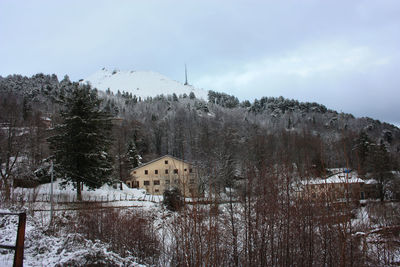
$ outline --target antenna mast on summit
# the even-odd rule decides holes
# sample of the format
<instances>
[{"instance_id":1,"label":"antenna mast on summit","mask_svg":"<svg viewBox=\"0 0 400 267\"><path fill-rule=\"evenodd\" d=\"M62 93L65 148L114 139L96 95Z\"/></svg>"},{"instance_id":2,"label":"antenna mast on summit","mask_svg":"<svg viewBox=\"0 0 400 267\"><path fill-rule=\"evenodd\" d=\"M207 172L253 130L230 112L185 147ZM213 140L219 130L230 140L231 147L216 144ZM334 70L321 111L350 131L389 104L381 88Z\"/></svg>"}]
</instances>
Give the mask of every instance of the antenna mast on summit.
<instances>
[{"instance_id":1,"label":"antenna mast on summit","mask_svg":"<svg viewBox=\"0 0 400 267\"><path fill-rule=\"evenodd\" d=\"M185 63L185 81L184 85L188 85L187 76L187 68Z\"/></svg>"}]
</instances>

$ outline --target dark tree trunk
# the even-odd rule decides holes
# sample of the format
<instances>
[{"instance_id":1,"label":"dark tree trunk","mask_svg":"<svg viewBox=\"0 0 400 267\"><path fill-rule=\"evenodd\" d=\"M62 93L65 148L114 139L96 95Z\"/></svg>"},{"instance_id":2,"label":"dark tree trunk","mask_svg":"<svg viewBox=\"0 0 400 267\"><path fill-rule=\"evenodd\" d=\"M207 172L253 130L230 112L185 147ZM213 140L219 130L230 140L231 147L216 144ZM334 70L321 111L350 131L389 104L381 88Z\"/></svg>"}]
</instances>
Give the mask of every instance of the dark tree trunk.
<instances>
[{"instance_id":1,"label":"dark tree trunk","mask_svg":"<svg viewBox=\"0 0 400 267\"><path fill-rule=\"evenodd\" d=\"M76 184L77 190L77 201L82 201L81 188L81 182L77 182L77 186Z\"/></svg>"}]
</instances>

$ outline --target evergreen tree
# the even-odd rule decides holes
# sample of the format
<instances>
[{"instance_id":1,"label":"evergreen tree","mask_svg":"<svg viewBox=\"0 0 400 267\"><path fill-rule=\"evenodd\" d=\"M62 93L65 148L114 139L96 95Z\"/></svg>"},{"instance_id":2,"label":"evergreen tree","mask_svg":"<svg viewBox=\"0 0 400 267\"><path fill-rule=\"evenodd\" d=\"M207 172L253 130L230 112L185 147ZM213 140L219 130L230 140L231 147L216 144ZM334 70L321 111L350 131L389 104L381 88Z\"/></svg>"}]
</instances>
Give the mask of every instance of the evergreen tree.
<instances>
[{"instance_id":1,"label":"evergreen tree","mask_svg":"<svg viewBox=\"0 0 400 267\"><path fill-rule=\"evenodd\" d=\"M22 112L22 116L24 121L26 121L28 118L31 112L31 108L26 98L27 97L23 97Z\"/></svg>"},{"instance_id":2,"label":"evergreen tree","mask_svg":"<svg viewBox=\"0 0 400 267\"><path fill-rule=\"evenodd\" d=\"M163 203L167 209L172 211L176 211L180 210L184 203L183 200L182 195L180 191L177 187L173 187L173 188L164 191L163 196Z\"/></svg>"},{"instance_id":3,"label":"evergreen tree","mask_svg":"<svg viewBox=\"0 0 400 267\"><path fill-rule=\"evenodd\" d=\"M97 188L110 181L110 175L112 171L111 158L108 153L108 149L111 143L110 139L112 126L111 121L111 116L106 112L100 109L101 100L99 100L96 91L92 90L89 85L81 85L73 82L71 94L65 98L65 110L61 112L62 123L56 126L55 131L55 135L49 138L50 146L54 153L56 173L65 179L64 183L72 182L77 189L77 199L81 201L81 185L84 184L91 189Z\"/></svg>"},{"instance_id":4,"label":"evergreen tree","mask_svg":"<svg viewBox=\"0 0 400 267\"><path fill-rule=\"evenodd\" d=\"M140 162L139 156L137 151L136 146L132 140L130 143L129 141L127 152L127 157L129 161L130 165L130 168L133 169L139 166Z\"/></svg>"},{"instance_id":5,"label":"evergreen tree","mask_svg":"<svg viewBox=\"0 0 400 267\"><path fill-rule=\"evenodd\" d=\"M369 171L367 159L371 148L371 146L373 143L366 133L362 131L356 141L355 147L357 155L359 165L358 170L360 174L364 174Z\"/></svg>"},{"instance_id":6,"label":"evergreen tree","mask_svg":"<svg viewBox=\"0 0 400 267\"><path fill-rule=\"evenodd\" d=\"M369 156L367 161L372 170L371 170L373 177L377 180L378 184L378 189L380 200L383 201L385 197L388 182L392 180L393 176L391 170L391 162L389 154L384 144L382 143L379 145L372 145L370 149Z\"/></svg>"}]
</instances>

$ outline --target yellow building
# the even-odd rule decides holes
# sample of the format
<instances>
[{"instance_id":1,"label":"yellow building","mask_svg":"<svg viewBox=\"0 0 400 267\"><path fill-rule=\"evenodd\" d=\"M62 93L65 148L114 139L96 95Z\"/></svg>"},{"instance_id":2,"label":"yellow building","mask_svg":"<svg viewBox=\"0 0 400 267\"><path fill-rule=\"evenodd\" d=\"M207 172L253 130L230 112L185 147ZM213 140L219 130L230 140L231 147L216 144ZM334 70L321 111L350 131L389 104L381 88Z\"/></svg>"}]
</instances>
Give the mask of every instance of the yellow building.
<instances>
[{"instance_id":1,"label":"yellow building","mask_svg":"<svg viewBox=\"0 0 400 267\"><path fill-rule=\"evenodd\" d=\"M199 195L199 186L197 174L191 164L189 163L169 155L164 156L156 159L136 168L131 172L130 177L126 182L129 187L134 187L144 189L149 193L155 195L162 195L165 190L175 187L179 188L182 193L187 197L195 197Z\"/></svg>"}]
</instances>

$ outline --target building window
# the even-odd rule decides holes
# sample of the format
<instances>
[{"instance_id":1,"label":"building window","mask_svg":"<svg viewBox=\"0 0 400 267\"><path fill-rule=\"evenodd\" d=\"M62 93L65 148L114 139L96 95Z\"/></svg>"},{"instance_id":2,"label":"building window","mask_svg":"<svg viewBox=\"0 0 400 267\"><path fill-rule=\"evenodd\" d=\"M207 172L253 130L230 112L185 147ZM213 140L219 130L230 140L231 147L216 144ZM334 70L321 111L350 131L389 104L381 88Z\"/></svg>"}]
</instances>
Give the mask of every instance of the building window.
<instances>
[{"instance_id":1,"label":"building window","mask_svg":"<svg viewBox=\"0 0 400 267\"><path fill-rule=\"evenodd\" d=\"M165 180L165 184L169 185L170 184L170 180Z\"/></svg>"},{"instance_id":2,"label":"building window","mask_svg":"<svg viewBox=\"0 0 400 267\"><path fill-rule=\"evenodd\" d=\"M184 171L185 172L188 170L185 168Z\"/></svg>"},{"instance_id":3,"label":"building window","mask_svg":"<svg viewBox=\"0 0 400 267\"><path fill-rule=\"evenodd\" d=\"M132 172L135 174L136 174L136 171Z\"/></svg>"},{"instance_id":4,"label":"building window","mask_svg":"<svg viewBox=\"0 0 400 267\"><path fill-rule=\"evenodd\" d=\"M155 189L155 193L158 193L159 191L159 189Z\"/></svg>"},{"instance_id":5,"label":"building window","mask_svg":"<svg viewBox=\"0 0 400 267\"><path fill-rule=\"evenodd\" d=\"M190 167L189 172L190 173L192 173L192 169Z\"/></svg>"},{"instance_id":6,"label":"building window","mask_svg":"<svg viewBox=\"0 0 400 267\"><path fill-rule=\"evenodd\" d=\"M168 174L168 169L166 169L165 172L165 174Z\"/></svg>"},{"instance_id":7,"label":"building window","mask_svg":"<svg viewBox=\"0 0 400 267\"><path fill-rule=\"evenodd\" d=\"M127 186L130 187L131 187L131 183L129 182L127 182Z\"/></svg>"},{"instance_id":8,"label":"building window","mask_svg":"<svg viewBox=\"0 0 400 267\"><path fill-rule=\"evenodd\" d=\"M190 184L194 184L195 180L194 182L194 179L190 179L189 182Z\"/></svg>"},{"instance_id":9,"label":"building window","mask_svg":"<svg viewBox=\"0 0 400 267\"><path fill-rule=\"evenodd\" d=\"M155 170L155 174L158 174L158 170Z\"/></svg>"},{"instance_id":10,"label":"building window","mask_svg":"<svg viewBox=\"0 0 400 267\"><path fill-rule=\"evenodd\" d=\"M144 180L143 185L146 186L150 185L150 181L145 181Z\"/></svg>"},{"instance_id":11,"label":"building window","mask_svg":"<svg viewBox=\"0 0 400 267\"><path fill-rule=\"evenodd\" d=\"M144 171L145 175L148 175L148 170L146 170Z\"/></svg>"},{"instance_id":12,"label":"building window","mask_svg":"<svg viewBox=\"0 0 400 267\"><path fill-rule=\"evenodd\" d=\"M178 169L174 169L174 174L178 174Z\"/></svg>"},{"instance_id":13,"label":"building window","mask_svg":"<svg viewBox=\"0 0 400 267\"><path fill-rule=\"evenodd\" d=\"M154 185L160 185L160 180L155 180L153 181Z\"/></svg>"},{"instance_id":14,"label":"building window","mask_svg":"<svg viewBox=\"0 0 400 267\"><path fill-rule=\"evenodd\" d=\"M168 160L165 160L165 164L168 164Z\"/></svg>"}]
</instances>

